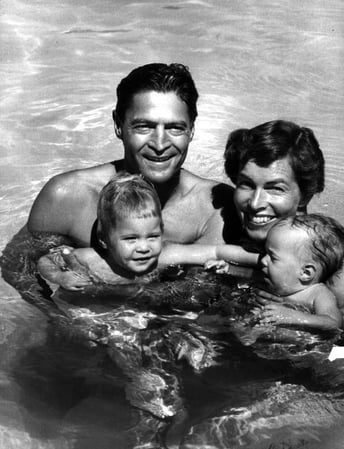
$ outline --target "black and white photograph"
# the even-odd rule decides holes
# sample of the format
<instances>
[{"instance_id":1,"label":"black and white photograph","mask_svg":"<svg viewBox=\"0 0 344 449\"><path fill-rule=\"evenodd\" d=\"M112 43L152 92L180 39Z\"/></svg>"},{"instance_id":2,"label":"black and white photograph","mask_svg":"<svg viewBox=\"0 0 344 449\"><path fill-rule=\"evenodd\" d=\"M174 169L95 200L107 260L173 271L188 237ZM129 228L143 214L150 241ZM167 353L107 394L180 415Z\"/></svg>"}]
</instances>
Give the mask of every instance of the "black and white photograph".
<instances>
[{"instance_id":1,"label":"black and white photograph","mask_svg":"<svg viewBox=\"0 0 344 449\"><path fill-rule=\"evenodd\" d=\"M340 0L174 0L0 0L0 179L0 449L344 449L344 152L344 3Z\"/></svg>"}]
</instances>

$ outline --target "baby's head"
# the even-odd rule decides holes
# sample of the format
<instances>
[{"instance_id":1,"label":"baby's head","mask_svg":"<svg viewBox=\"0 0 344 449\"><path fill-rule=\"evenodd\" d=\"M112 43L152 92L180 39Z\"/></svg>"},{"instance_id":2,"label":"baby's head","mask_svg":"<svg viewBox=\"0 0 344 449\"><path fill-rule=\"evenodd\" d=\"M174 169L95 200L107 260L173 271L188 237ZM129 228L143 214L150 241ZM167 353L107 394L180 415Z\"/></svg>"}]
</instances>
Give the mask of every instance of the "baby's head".
<instances>
[{"instance_id":1,"label":"baby's head","mask_svg":"<svg viewBox=\"0 0 344 449\"><path fill-rule=\"evenodd\" d=\"M263 271L266 277L266 282L278 295L289 295L318 282L324 282L342 267L344 253L344 228L334 219L318 214L309 214L283 218L277 222L269 231L266 242L266 254L262 260Z\"/></svg>"},{"instance_id":2,"label":"baby's head","mask_svg":"<svg viewBox=\"0 0 344 449\"><path fill-rule=\"evenodd\" d=\"M115 177L103 187L100 193L97 212L98 222L98 237L100 244L106 251L112 263L129 273L139 275L147 273L155 267L161 250L163 226L160 202L154 187L141 176L122 173Z\"/></svg>"}]
</instances>

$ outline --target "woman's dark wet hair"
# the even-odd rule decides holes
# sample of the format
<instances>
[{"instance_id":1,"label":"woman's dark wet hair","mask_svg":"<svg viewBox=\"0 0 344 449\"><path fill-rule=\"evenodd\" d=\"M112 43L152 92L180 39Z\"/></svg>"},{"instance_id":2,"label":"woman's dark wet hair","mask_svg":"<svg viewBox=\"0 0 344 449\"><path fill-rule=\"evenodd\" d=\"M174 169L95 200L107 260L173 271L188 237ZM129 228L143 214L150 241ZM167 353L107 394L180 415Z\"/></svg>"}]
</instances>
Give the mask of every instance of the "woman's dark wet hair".
<instances>
[{"instance_id":1,"label":"woman's dark wet hair","mask_svg":"<svg viewBox=\"0 0 344 449\"><path fill-rule=\"evenodd\" d=\"M322 268L322 275L320 281L324 282L341 269L343 265L344 251L344 228L339 222L332 218L321 214L302 214L291 217L287 217L280 220L275 226L283 226L286 222L293 228L301 229L307 232L311 240L309 245L314 261L318 262Z\"/></svg>"},{"instance_id":2,"label":"woman's dark wet hair","mask_svg":"<svg viewBox=\"0 0 344 449\"><path fill-rule=\"evenodd\" d=\"M187 105L189 117L193 124L197 116L197 105L198 93L188 68L181 64L174 63L170 64L156 63L146 64L133 70L129 75L122 79L117 88L117 104L114 113L114 120L118 119L123 124L126 111L129 107L134 95L141 92L152 91L160 92L164 93L173 92Z\"/></svg>"},{"instance_id":3,"label":"woman's dark wet hair","mask_svg":"<svg viewBox=\"0 0 344 449\"><path fill-rule=\"evenodd\" d=\"M252 161L261 167L267 167L272 163L277 160L289 157L296 181L301 191L303 205L307 205L314 194L322 192L324 188L324 159L322 151L311 129L299 126L292 122L281 120L266 122L251 129L239 129L232 132L229 136L225 151L225 170L232 182L236 184L238 175L248 161Z\"/></svg>"}]
</instances>

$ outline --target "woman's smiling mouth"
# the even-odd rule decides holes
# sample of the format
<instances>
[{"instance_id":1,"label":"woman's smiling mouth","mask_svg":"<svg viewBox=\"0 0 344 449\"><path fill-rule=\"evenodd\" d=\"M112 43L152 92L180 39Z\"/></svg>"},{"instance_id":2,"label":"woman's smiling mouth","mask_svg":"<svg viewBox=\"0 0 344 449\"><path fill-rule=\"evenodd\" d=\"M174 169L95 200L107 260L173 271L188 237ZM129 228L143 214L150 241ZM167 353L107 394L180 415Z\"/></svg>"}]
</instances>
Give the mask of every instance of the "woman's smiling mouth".
<instances>
[{"instance_id":1,"label":"woman's smiling mouth","mask_svg":"<svg viewBox=\"0 0 344 449\"><path fill-rule=\"evenodd\" d=\"M276 220L276 217L275 216L267 215L255 215L245 214L245 221L248 225L259 226L263 226L270 223L275 220Z\"/></svg>"}]
</instances>

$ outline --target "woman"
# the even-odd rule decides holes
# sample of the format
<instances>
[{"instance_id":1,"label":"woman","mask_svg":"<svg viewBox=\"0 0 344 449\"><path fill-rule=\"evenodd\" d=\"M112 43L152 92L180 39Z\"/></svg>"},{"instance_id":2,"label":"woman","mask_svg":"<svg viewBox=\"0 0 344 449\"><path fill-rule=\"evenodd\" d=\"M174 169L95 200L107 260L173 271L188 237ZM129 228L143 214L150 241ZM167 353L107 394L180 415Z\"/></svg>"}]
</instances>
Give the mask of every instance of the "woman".
<instances>
[{"instance_id":1,"label":"woman","mask_svg":"<svg viewBox=\"0 0 344 449\"><path fill-rule=\"evenodd\" d=\"M276 120L259 125L251 129L239 129L234 131L229 135L225 152L225 171L235 186L234 203L240 222L235 225L231 232L231 242L246 246L253 243L256 250L262 251L268 231L280 218L300 214L307 213L307 206L314 195L323 191L324 187L324 156L311 129L299 126L291 122L280 120ZM344 269L331 278L328 285L336 297L343 312L344 305ZM272 295L264 294L267 299L278 299Z\"/></svg>"}]
</instances>

